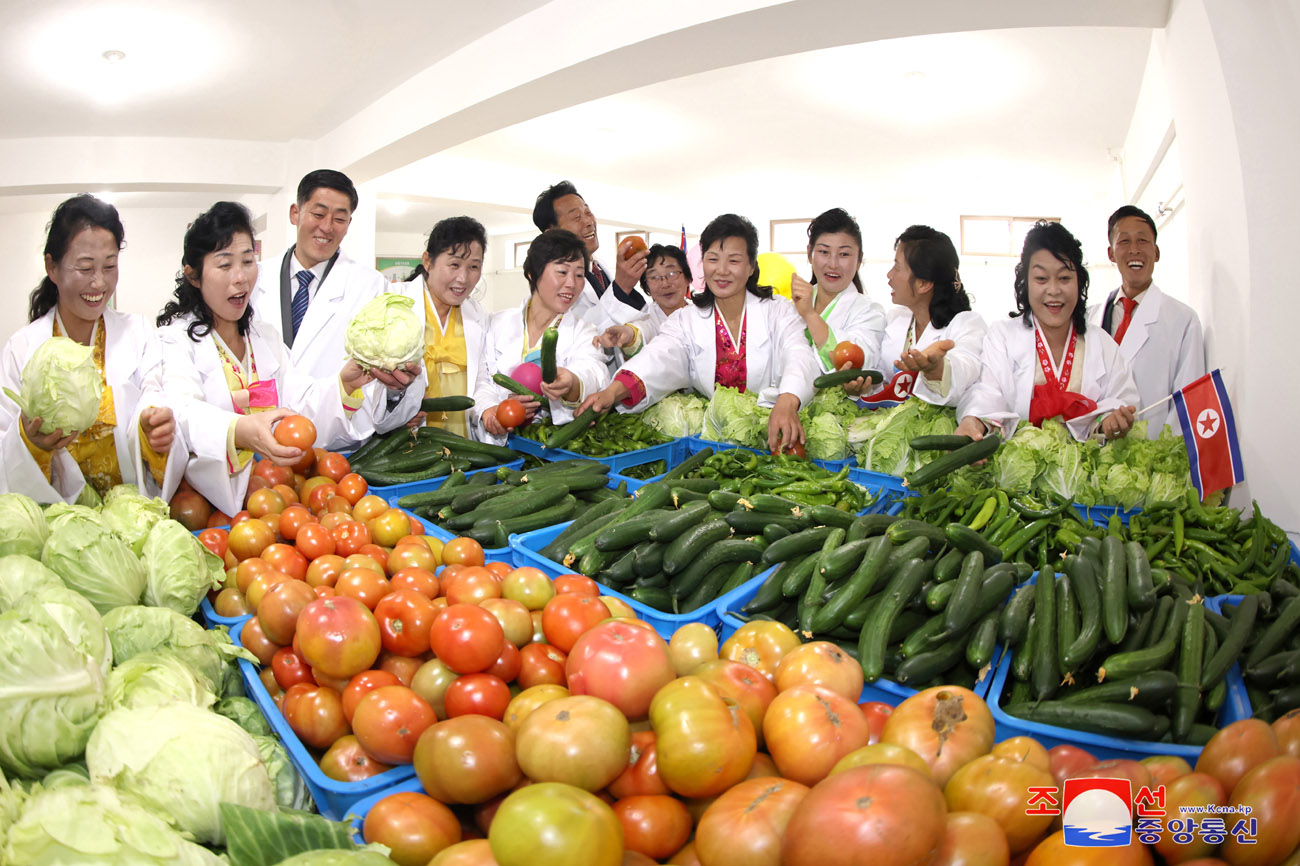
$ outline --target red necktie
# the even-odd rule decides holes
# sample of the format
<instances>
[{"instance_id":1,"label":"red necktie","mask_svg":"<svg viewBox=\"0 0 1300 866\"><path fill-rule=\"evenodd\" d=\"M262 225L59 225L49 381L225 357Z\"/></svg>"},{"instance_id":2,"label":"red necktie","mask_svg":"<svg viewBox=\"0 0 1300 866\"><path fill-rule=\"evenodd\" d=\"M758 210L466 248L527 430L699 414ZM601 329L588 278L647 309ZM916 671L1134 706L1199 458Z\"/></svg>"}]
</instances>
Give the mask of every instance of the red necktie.
<instances>
[{"instance_id":1,"label":"red necktie","mask_svg":"<svg viewBox=\"0 0 1300 866\"><path fill-rule=\"evenodd\" d=\"M1118 345L1122 342L1131 322L1133 312L1138 303L1135 299L1131 299L1122 295L1119 299L1124 308L1124 313L1120 324L1114 335L1115 340Z\"/></svg>"}]
</instances>

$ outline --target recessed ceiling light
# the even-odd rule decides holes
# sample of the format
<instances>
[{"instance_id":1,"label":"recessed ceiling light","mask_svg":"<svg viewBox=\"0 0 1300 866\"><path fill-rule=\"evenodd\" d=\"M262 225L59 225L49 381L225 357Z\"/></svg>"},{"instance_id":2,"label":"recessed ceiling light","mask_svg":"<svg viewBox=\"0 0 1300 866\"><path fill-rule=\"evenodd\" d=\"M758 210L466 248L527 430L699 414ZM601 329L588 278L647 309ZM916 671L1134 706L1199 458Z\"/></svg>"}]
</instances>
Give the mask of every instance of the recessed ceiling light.
<instances>
[{"instance_id":1,"label":"recessed ceiling light","mask_svg":"<svg viewBox=\"0 0 1300 866\"><path fill-rule=\"evenodd\" d=\"M115 64L125 59L127 55L123 51L115 49L111 49L103 52L102 55L103 59L110 64Z\"/></svg>"},{"instance_id":2,"label":"recessed ceiling light","mask_svg":"<svg viewBox=\"0 0 1300 866\"><path fill-rule=\"evenodd\" d=\"M911 70L904 75L905 79L909 81L916 82L922 81L927 77L925 72L918 70Z\"/></svg>"}]
</instances>

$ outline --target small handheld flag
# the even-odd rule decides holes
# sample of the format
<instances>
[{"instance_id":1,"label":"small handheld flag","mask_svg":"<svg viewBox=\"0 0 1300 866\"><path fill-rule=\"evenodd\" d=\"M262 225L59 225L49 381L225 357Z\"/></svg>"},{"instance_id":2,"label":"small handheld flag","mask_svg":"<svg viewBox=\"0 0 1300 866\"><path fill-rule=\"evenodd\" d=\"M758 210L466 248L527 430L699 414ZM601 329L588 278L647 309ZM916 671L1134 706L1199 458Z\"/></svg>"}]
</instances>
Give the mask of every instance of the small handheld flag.
<instances>
[{"instance_id":1,"label":"small handheld flag","mask_svg":"<svg viewBox=\"0 0 1300 866\"><path fill-rule=\"evenodd\" d=\"M687 242L685 229L683 224L681 229L680 246L681 249L684 253L687 249Z\"/></svg>"},{"instance_id":2,"label":"small handheld flag","mask_svg":"<svg viewBox=\"0 0 1300 866\"><path fill-rule=\"evenodd\" d=\"M1192 480L1201 498L1242 481L1244 476L1233 412L1219 370L1215 370L1175 392L1173 397L1188 453Z\"/></svg>"}]
</instances>

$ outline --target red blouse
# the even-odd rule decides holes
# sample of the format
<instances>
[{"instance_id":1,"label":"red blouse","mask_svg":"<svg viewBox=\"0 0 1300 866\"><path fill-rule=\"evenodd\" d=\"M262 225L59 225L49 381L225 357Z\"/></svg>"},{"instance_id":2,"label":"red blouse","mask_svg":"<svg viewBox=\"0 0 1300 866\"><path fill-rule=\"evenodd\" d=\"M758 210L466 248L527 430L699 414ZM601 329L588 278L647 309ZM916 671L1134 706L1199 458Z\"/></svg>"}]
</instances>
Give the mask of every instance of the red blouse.
<instances>
[{"instance_id":1,"label":"red blouse","mask_svg":"<svg viewBox=\"0 0 1300 866\"><path fill-rule=\"evenodd\" d=\"M729 387L745 392L747 387L746 344L747 317L743 317L737 346L732 342L722 317L715 307L715 385ZM620 382L629 390L629 396L622 401L627 407L635 406L645 398L646 392L643 382L633 372L621 370L614 375L614 380Z\"/></svg>"}]
</instances>

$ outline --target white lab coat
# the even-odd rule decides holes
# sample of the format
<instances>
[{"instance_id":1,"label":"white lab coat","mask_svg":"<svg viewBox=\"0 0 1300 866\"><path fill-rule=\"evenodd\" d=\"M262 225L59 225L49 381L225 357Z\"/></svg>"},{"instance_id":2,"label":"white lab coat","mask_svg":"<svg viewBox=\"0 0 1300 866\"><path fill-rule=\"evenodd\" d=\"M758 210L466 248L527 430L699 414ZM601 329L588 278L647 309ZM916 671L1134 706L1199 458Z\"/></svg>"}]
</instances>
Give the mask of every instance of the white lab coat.
<instances>
[{"instance_id":1,"label":"white lab coat","mask_svg":"<svg viewBox=\"0 0 1300 866\"><path fill-rule=\"evenodd\" d=\"M147 360L145 400L157 405L170 405L176 417L176 437L172 450L190 455L183 476L218 509L230 516L241 510L253 464L232 475L227 462L230 425L239 417L232 407L231 396L214 339L209 335L195 342L186 331L193 318L186 315L157 330ZM279 405L311 419L317 429L317 444L332 451L360 438L342 403L337 368L329 376L316 379L295 368L276 332L255 316L247 336L260 381L275 380ZM169 464L165 485L175 488L179 481Z\"/></svg>"},{"instance_id":2,"label":"white lab coat","mask_svg":"<svg viewBox=\"0 0 1300 866\"><path fill-rule=\"evenodd\" d=\"M473 396L479 410L494 406L513 394L492 382L491 376L499 372L508 375L521 363L525 340L523 314L528 301L519 306L495 312L490 317L489 353L486 357L486 365L477 378ZM556 364L571 371L583 383L583 397L588 396L605 387L610 380L603 351L592 344L597 332L589 322L573 314L572 309L559 321ZM560 401L550 400L549 405L551 421L557 425L573 419L573 408ZM486 439L494 438L484 432Z\"/></svg>"},{"instance_id":3,"label":"white lab coat","mask_svg":"<svg viewBox=\"0 0 1300 866\"><path fill-rule=\"evenodd\" d=\"M467 297L459 308L465 333L467 357L466 387L468 396L473 397L484 379L490 381L491 374L485 367L486 360L494 357L490 316L476 300ZM404 423L416 414L427 387L427 372L423 368L419 378L410 385L400 402L392 410L383 413L380 429L386 431ZM390 284L388 291L411 298L423 332L425 325L425 279L421 276L410 281ZM485 436L480 425L481 406L477 404L466 412L470 434L481 441Z\"/></svg>"},{"instance_id":4,"label":"white lab coat","mask_svg":"<svg viewBox=\"0 0 1300 866\"><path fill-rule=\"evenodd\" d=\"M936 328L932 321L913 345L913 349L923 349L941 340L952 340L955 345L945 356L949 366L950 385L947 396L942 396L930 388L924 376L916 376L911 396L933 405L944 406L956 406L967 391L979 380L981 373L981 358L987 327L982 317L972 311L958 312L945 328ZM894 363L901 359L908 331L912 323L912 313L906 307L894 306L890 311L881 346L881 370L886 383L898 370ZM871 392L876 393L883 388L883 384Z\"/></svg>"},{"instance_id":5,"label":"white lab coat","mask_svg":"<svg viewBox=\"0 0 1300 866\"><path fill-rule=\"evenodd\" d=\"M803 406L813 397L813 381L819 373L818 363L804 333L803 323L790 301L780 297L761 300L746 292L746 391L757 395L760 406L771 407L781 393L793 393ZM670 315L659 335L623 367L641 380L647 390L645 399L629 409L620 405L619 410L638 412L676 391L691 387L704 396L713 396L716 372L716 332L713 306L699 308L693 302Z\"/></svg>"},{"instance_id":6,"label":"white lab coat","mask_svg":"<svg viewBox=\"0 0 1300 866\"><path fill-rule=\"evenodd\" d=\"M882 358L882 341L886 325L886 318L884 308L866 295L851 287L841 292L833 302L834 306L826 322L832 333L836 342L848 341L862 347L864 354L863 369L881 370ZM830 372L831 367L822 363L821 357L814 346L814 353L823 372Z\"/></svg>"},{"instance_id":7,"label":"white lab coat","mask_svg":"<svg viewBox=\"0 0 1300 866\"><path fill-rule=\"evenodd\" d=\"M1139 408L1165 399L1172 393L1204 375L1206 371L1206 358L1201 324L1195 311L1185 304L1165 294L1153 282L1135 309L1123 342L1119 345L1120 352L1130 367L1140 395ZM1177 413L1170 402L1148 412L1143 416L1148 422L1148 434L1152 439L1158 436L1166 423L1178 428ZM1089 308L1089 324L1099 329L1106 306L1114 303L1116 289L1102 302ZM1112 323L1117 327L1123 315L1117 309Z\"/></svg>"},{"instance_id":8,"label":"white lab coat","mask_svg":"<svg viewBox=\"0 0 1300 866\"><path fill-rule=\"evenodd\" d=\"M1022 318L999 321L989 328L983 346L981 375L978 382L964 394L957 411L958 419L973 415L987 421L998 421L1008 437L1020 421L1028 419L1036 371L1040 368L1036 351L1036 327L1026 327ZM1139 397L1131 372L1113 339L1099 327L1090 327L1080 338L1085 346L1080 394L1097 402L1097 411L1066 422L1071 433L1078 441L1086 440L1094 430L1097 419L1122 406L1137 404Z\"/></svg>"},{"instance_id":9,"label":"white lab coat","mask_svg":"<svg viewBox=\"0 0 1300 866\"><path fill-rule=\"evenodd\" d=\"M139 447L139 416L143 379L139 364L152 330L141 316L106 309L101 326L105 328L105 380L112 391L117 422L114 431L115 447L123 482L139 485L145 495L157 495L159 491L144 463ZM22 439L20 410L8 396L0 394L0 449L4 450L0 464L0 492L20 492L42 503L75 502L85 486L85 480L77 463L65 449L52 454L50 483L46 481L44 475ZM52 336L55 311L51 311L17 331L5 346L0 357L0 385L17 393L21 392L21 372L36 348ZM183 470L183 454L174 450L168 456L169 469L174 462Z\"/></svg>"}]
</instances>

